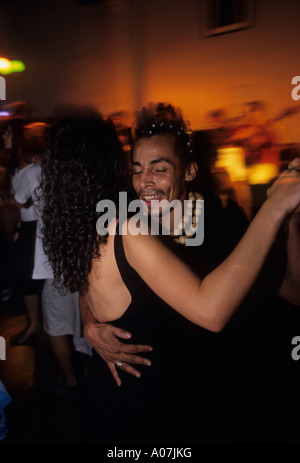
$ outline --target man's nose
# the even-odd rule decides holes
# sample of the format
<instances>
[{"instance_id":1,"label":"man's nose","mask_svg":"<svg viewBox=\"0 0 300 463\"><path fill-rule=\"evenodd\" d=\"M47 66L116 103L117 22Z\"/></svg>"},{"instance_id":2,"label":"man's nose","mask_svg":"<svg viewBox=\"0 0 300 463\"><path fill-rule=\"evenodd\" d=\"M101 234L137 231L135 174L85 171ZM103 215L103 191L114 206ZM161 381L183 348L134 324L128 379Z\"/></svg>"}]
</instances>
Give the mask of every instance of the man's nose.
<instances>
[{"instance_id":1,"label":"man's nose","mask_svg":"<svg viewBox=\"0 0 300 463\"><path fill-rule=\"evenodd\" d=\"M146 169L142 172L141 179L141 186L144 187L151 185L152 185L155 183L155 179L152 171L150 170L152 169Z\"/></svg>"}]
</instances>

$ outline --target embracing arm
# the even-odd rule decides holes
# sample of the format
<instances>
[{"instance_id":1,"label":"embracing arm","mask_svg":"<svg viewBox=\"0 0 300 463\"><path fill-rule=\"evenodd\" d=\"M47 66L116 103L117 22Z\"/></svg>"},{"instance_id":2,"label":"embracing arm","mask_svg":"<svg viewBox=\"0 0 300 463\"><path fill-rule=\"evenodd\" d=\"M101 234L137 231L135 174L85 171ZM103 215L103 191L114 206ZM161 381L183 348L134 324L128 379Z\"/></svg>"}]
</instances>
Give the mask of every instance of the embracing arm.
<instances>
[{"instance_id":1,"label":"embracing arm","mask_svg":"<svg viewBox=\"0 0 300 463\"><path fill-rule=\"evenodd\" d=\"M130 340L132 334L126 331L106 323L99 323L94 316L85 297L80 296L80 309L83 326L83 332L84 336L94 349L102 358L106 363L118 386L121 386L121 381L116 366L118 361L122 361L122 370L137 377L141 376L139 371L132 367L129 363L136 364L140 364L150 366L151 362L145 358L134 354L152 351L152 347L147 345L137 345L121 343L118 338Z\"/></svg>"}]
</instances>

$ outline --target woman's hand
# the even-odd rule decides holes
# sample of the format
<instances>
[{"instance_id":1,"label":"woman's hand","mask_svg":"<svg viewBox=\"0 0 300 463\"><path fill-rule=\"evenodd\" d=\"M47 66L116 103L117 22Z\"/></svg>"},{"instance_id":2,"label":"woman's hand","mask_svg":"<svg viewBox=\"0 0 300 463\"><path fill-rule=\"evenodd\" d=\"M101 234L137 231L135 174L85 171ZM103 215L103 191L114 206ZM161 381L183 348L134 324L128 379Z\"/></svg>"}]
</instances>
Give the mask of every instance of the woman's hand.
<instances>
[{"instance_id":1,"label":"woman's hand","mask_svg":"<svg viewBox=\"0 0 300 463\"><path fill-rule=\"evenodd\" d=\"M285 215L294 211L300 204L300 158L296 158L289 163L288 169L283 172L274 183L267 191L268 199L265 204L273 205L277 210Z\"/></svg>"}]
</instances>

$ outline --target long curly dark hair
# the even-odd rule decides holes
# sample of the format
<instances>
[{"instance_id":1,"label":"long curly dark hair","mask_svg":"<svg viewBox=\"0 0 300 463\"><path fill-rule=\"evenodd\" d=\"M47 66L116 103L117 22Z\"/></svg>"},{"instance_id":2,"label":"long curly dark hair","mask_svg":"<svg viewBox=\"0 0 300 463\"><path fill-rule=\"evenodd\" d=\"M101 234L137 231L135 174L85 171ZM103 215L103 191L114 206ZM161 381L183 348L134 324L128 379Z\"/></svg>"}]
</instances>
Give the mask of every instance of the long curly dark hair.
<instances>
[{"instance_id":1,"label":"long curly dark hair","mask_svg":"<svg viewBox=\"0 0 300 463\"><path fill-rule=\"evenodd\" d=\"M104 198L114 201L117 211L119 204L119 191L125 191L129 193L129 201L131 196L130 182L126 170L125 156L113 126L102 119L101 115L91 117L79 117L62 120L55 124L50 134L50 148L41 164L42 170L41 181L39 187L39 200L43 222L43 247L53 269L55 286L61 290L66 289L71 292L78 292L83 295L88 289L89 279L93 259L100 258L101 245L106 242L107 236L99 236L96 229L96 222L100 215L96 210L97 203Z\"/></svg>"}]
</instances>

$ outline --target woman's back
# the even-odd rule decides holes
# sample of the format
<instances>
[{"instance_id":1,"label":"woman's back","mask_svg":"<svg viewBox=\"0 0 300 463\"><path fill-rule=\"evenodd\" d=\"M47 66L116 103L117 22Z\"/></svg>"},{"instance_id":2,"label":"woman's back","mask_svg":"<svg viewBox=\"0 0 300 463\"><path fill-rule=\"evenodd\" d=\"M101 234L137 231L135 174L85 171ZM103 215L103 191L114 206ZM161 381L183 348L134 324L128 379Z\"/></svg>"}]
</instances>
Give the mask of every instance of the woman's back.
<instances>
[{"instance_id":1,"label":"woman's back","mask_svg":"<svg viewBox=\"0 0 300 463\"><path fill-rule=\"evenodd\" d=\"M92 266L92 270L89 277L89 289L86 298L96 319L100 322L106 322L115 320L121 317L131 302L131 296L129 291L123 281L120 274L115 257L114 248L114 235L109 235L106 243L100 249L101 255L101 259L94 259Z\"/></svg>"}]
</instances>

